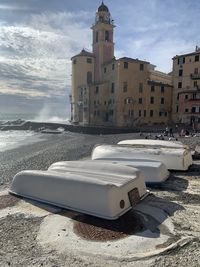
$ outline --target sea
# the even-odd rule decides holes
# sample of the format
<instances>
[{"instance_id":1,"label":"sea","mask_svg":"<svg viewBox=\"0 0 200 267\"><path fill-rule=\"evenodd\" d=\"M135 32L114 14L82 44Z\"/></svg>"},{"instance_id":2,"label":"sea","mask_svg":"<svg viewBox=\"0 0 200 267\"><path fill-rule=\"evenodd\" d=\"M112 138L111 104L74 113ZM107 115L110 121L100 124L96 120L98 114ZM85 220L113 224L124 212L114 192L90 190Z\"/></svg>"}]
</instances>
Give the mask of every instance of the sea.
<instances>
[{"instance_id":1,"label":"sea","mask_svg":"<svg viewBox=\"0 0 200 267\"><path fill-rule=\"evenodd\" d=\"M10 130L8 131L0 131L0 153L5 151L8 150L19 147L25 144L28 144L37 142L41 140L41 139L45 139L45 135L40 135L42 134L32 131L20 131ZM34 114L20 113L16 114L4 113L5 114L0 113L0 126L7 122L15 121L20 119L25 121L29 120L30 121L56 122L60 122L67 123L68 119L57 117L45 118L41 118Z\"/></svg>"}]
</instances>

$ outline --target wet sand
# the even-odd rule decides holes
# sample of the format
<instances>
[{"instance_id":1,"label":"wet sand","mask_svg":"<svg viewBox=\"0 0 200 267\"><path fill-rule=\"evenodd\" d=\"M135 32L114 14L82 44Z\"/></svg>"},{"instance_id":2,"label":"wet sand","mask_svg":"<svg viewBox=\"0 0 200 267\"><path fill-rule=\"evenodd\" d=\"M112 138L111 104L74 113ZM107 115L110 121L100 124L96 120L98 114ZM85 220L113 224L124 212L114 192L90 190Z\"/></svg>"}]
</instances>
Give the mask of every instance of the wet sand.
<instances>
[{"instance_id":1,"label":"wet sand","mask_svg":"<svg viewBox=\"0 0 200 267\"><path fill-rule=\"evenodd\" d=\"M187 241L180 246L176 246L155 256L148 256L138 259L132 259L124 257L122 260L111 257L110 258L92 253L84 254L65 249L60 252L55 247L48 244L42 246L37 239L41 224L49 216L53 216L54 212L41 213L40 215L34 216L29 213L11 212L14 205L18 205L17 201L1 195L7 195L6 191L14 175L21 170L30 169L46 170L53 162L64 160L75 160L90 156L92 150L95 144L104 144L102 143L114 144L123 139L142 138L137 134L99 135L87 135L69 132L61 135L45 135L46 140L33 144L22 146L18 148L0 153L0 226L0 266L171 266L200 266L200 161L196 160L191 168L188 172L172 172L169 178L164 185L150 189L152 193L145 203L155 208L161 208L170 219L174 226L174 234L168 239L169 244L162 244L166 247L182 237L187 237ZM200 145L199 137L179 139L193 149L197 144ZM10 214L2 215L6 206L10 209ZM62 217L62 211L57 211ZM166 232L162 228L162 232Z\"/></svg>"}]
</instances>

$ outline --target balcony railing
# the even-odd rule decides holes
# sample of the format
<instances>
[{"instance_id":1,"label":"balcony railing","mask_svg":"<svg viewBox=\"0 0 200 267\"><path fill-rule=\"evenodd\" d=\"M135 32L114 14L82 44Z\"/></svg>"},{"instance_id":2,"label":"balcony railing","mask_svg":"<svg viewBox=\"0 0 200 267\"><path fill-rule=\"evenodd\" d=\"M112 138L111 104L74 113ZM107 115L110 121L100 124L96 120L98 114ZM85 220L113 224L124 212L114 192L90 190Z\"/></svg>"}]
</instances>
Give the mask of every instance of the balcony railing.
<instances>
[{"instance_id":1,"label":"balcony railing","mask_svg":"<svg viewBox=\"0 0 200 267\"><path fill-rule=\"evenodd\" d=\"M191 73L191 79L200 79L200 74L198 72L197 74L193 73L192 75Z\"/></svg>"}]
</instances>

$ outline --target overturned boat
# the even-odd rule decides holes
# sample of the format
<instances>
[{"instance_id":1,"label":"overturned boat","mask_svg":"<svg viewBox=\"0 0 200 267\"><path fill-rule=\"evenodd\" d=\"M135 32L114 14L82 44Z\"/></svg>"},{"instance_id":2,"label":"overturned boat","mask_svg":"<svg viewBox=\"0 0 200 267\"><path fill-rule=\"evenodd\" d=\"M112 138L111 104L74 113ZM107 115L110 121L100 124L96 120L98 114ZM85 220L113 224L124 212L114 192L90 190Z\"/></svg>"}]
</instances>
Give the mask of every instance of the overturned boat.
<instances>
[{"instance_id":1,"label":"overturned boat","mask_svg":"<svg viewBox=\"0 0 200 267\"><path fill-rule=\"evenodd\" d=\"M73 210L87 214L111 220L116 219L128 211L142 199L147 195L144 179L140 171L126 166L113 166L114 174L108 174L102 171L101 173L90 172L80 173L82 172L68 171L62 172L47 170L49 171L23 171L14 176L10 189L10 193L38 201L54 205L60 207ZM117 175L121 168L123 175Z\"/></svg>"},{"instance_id":2,"label":"overturned boat","mask_svg":"<svg viewBox=\"0 0 200 267\"><path fill-rule=\"evenodd\" d=\"M188 170L189 166L192 165L192 157L190 151L182 148L173 149L169 148L165 148L159 147L161 148L139 147L132 147L121 145L99 145L94 148L92 152L92 160L101 159L115 159L122 160L120 159L126 160L124 159L133 160L137 159L144 160L148 160L159 161L163 163L169 170Z\"/></svg>"},{"instance_id":3,"label":"overturned boat","mask_svg":"<svg viewBox=\"0 0 200 267\"><path fill-rule=\"evenodd\" d=\"M158 147L165 148L176 148L174 149L180 148L189 150L189 147L181 142L177 141L172 141L158 140L140 139L132 139L128 140L123 140L117 143L120 145L126 145L136 147L153 147L160 148Z\"/></svg>"},{"instance_id":4,"label":"overturned boat","mask_svg":"<svg viewBox=\"0 0 200 267\"><path fill-rule=\"evenodd\" d=\"M163 183L169 176L169 173L166 167L163 163L157 161L145 160L140 160L118 159L102 158L97 161L93 160L75 161L65 161L57 162L53 164L49 167L49 170L54 171L60 172L71 171L78 171L86 173L88 172L93 173L99 172L99 173L103 172L107 174L112 174L116 172L116 166L117 168L117 175L124 176L124 168L118 166L123 165L139 169L143 173L145 182L147 184Z\"/></svg>"}]
</instances>

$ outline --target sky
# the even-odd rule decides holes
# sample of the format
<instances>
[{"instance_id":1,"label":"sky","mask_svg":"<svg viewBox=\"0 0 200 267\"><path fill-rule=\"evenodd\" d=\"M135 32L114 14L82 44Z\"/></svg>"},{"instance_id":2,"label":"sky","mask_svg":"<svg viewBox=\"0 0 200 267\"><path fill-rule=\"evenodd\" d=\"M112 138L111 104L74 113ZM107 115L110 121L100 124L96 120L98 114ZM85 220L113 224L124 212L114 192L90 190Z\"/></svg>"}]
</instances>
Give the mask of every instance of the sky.
<instances>
[{"instance_id":1,"label":"sky","mask_svg":"<svg viewBox=\"0 0 200 267\"><path fill-rule=\"evenodd\" d=\"M38 114L43 113L52 116L70 117L69 95L71 90L71 57L79 53L83 48L92 51L92 32L90 28L94 22L97 9L102 0L0 0L0 113L31 113ZM104 2L108 7L116 27L114 31L115 51L116 59L125 56L148 61L157 66L157 70L169 73L172 67L172 57L176 55L195 51L195 45L200 45L200 22L199 18L200 0L105 0Z\"/></svg>"}]
</instances>

